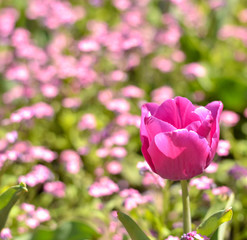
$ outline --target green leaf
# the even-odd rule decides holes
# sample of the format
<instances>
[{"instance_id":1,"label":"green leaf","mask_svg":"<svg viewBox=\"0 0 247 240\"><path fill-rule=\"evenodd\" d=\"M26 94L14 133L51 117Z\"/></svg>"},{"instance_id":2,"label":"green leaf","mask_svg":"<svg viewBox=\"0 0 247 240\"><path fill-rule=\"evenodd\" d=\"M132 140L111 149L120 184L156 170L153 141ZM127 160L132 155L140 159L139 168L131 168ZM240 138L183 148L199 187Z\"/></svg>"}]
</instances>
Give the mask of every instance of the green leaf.
<instances>
[{"instance_id":1,"label":"green leaf","mask_svg":"<svg viewBox=\"0 0 247 240\"><path fill-rule=\"evenodd\" d=\"M209 237L217 230L220 225L226 222L231 220L232 218L233 213L232 208L228 208L228 209L217 212L212 215L200 224L198 228L197 229L197 233L201 234L201 235Z\"/></svg>"},{"instance_id":2,"label":"green leaf","mask_svg":"<svg viewBox=\"0 0 247 240\"><path fill-rule=\"evenodd\" d=\"M224 240L225 238L225 233L227 228L227 224L229 223L225 222L227 223L222 224L213 235L211 238L211 240ZM225 207L227 208L231 208L230 207L233 203L235 197L233 193L229 196L229 198Z\"/></svg>"},{"instance_id":3,"label":"green leaf","mask_svg":"<svg viewBox=\"0 0 247 240\"><path fill-rule=\"evenodd\" d=\"M118 213L118 217L121 222L122 223L129 234L132 240L150 240L140 228L136 223L136 222L132 220L129 216L119 211Z\"/></svg>"},{"instance_id":4,"label":"green leaf","mask_svg":"<svg viewBox=\"0 0 247 240\"><path fill-rule=\"evenodd\" d=\"M99 239L100 235L90 226L86 223L77 221L68 221L70 222L65 222L58 227L57 229L53 230L52 230L45 228L38 228L33 232L35 233L23 235L14 239L19 240L95 240Z\"/></svg>"},{"instance_id":5,"label":"green leaf","mask_svg":"<svg viewBox=\"0 0 247 240\"><path fill-rule=\"evenodd\" d=\"M26 192L28 191L25 184L24 183L20 183L20 185L15 186L11 187L4 192L0 195L0 232L4 227L8 217L8 215L11 209L17 201L22 193Z\"/></svg>"},{"instance_id":6,"label":"green leaf","mask_svg":"<svg viewBox=\"0 0 247 240\"><path fill-rule=\"evenodd\" d=\"M55 236L54 236L53 240L68 240L66 239L75 240L95 240L99 238L99 234L90 226L87 224L83 222L76 221L72 221L70 222L66 222L59 226L55 232Z\"/></svg>"}]
</instances>

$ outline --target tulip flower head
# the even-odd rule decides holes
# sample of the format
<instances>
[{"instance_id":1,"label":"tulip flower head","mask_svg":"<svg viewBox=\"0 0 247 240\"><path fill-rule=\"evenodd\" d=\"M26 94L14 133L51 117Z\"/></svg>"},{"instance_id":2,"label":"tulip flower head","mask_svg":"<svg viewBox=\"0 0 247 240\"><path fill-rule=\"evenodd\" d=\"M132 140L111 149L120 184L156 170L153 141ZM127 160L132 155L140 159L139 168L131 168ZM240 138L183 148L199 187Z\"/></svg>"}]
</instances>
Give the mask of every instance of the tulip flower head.
<instances>
[{"instance_id":1,"label":"tulip flower head","mask_svg":"<svg viewBox=\"0 0 247 240\"><path fill-rule=\"evenodd\" d=\"M223 105L220 101L215 101L210 103L204 107L195 107L188 99L181 97L165 100L161 105L154 103L147 103L142 106L141 123L140 132L142 144L142 152L147 162L153 171L165 179L175 180L184 180L189 179L202 173L208 166L214 157L219 140L219 120Z\"/></svg>"}]
</instances>

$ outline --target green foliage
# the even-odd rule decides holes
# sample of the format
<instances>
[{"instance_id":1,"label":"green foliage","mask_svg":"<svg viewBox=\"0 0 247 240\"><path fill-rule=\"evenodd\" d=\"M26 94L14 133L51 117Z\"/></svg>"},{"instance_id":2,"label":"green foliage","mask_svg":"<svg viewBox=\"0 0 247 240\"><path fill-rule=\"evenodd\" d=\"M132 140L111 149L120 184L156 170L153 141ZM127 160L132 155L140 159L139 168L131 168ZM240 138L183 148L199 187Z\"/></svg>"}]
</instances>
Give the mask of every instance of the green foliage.
<instances>
[{"instance_id":1,"label":"green foliage","mask_svg":"<svg viewBox=\"0 0 247 240\"><path fill-rule=\"evenodd\" d=\"M11 187L4 192L0 195L0 232L4 227L11 209L17 201L22 194L28 191L25 184L24 183L20 183L20 185L15 186Z\"/></svg>"},{"instance_id":2,"label":"green foliage","mask_svg":"<svg viewBox=\"0 0 247 240\"><path fill-rule=\"evenodd\" d=\"M77 221L71 221L69 222L65 222L58 227L57 229L53 230L41 228L36 229L33 234L27 234L20 237L14 238L17 240L69 240L86 240L91 239L89 240L94 240L98 239L100 235L90 226L86 223Z\"/></svg>"},{"instance_id":3,"label":"green foliage","mask_svg":"<svg viewBox=\"0 0 247 240\"><path fill-rule=\"evenodd\" d=\"M226 222L231 220L232 218L233 213L231 208L225 210L223 210L216 213L210 216L210 217L200 224L197 230L198 233L204 236L204 235L209 237L217 230L220 225Z\"/></svg>"},{"instance_id":4,"label":"green foliage","mask_svg":"<svg viewBox=\"0 0 247 240\"><path fill-rule=\"evenodd\" d=\"M132 240L150 240L140 228L135 222L135 221L130 218L129 216L119 211L118 213L118 217L119 219L122 223L129 234Z\"/></svg>"}]
</instances>

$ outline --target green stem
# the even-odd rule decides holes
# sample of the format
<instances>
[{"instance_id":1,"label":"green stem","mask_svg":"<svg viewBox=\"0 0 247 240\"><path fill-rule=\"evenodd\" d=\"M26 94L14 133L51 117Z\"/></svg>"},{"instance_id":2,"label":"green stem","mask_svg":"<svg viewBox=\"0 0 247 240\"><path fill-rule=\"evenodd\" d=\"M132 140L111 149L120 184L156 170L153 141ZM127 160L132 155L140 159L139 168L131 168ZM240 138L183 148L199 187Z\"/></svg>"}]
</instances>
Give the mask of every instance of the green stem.
<instances>
[{"instance_id":1,"label":"green stem","mask_svg":"<svg viewBox=\"0 0 247 240\"><path fill-rule=\"evenodd\" d=\"M183 229L184 233L192 232L191 231L191 221L190 206L190 202L188 188L188 184L186 180L181 180L182 195L183 205Z\"/></svg>"}]
</instances>

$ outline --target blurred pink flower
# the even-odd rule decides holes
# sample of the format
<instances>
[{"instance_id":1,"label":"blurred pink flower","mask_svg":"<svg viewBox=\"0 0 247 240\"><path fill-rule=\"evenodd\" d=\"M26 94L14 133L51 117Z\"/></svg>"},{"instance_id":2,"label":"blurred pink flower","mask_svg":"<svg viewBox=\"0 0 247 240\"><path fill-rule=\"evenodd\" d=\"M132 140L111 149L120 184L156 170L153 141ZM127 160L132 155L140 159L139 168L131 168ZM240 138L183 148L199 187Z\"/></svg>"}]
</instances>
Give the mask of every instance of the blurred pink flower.
<instances>
[{"instance_id":1,"label":"blurred pink flower","mask_svg":"<svg viewBox=\"0 0 247 240\"><path fill-rule=\"evenodd\" d=\"M41 159L47 162L51 162L55 160L57 157L57 153L50 150L42 146L32 146L30 149L30 156L31 154L32 158L37 159Z\"/></svg>"},{"instance_id":2,"label":"blurred pink flower","mask_svg":"<svg viewBox=\"0 0 247 240\"><path fill-rule=\"evenodd\" d=\"M226 186L222 186L220 187L219 187L212 189L212 193L215 195L223 195L227 194L227 195L231 193L231 189Z\"/></svg>"},{"instance_id":3,"label":"blurred pink flower","mask_svg":"<svg viewBox=\"0 0 247 240\"><path fill-rule=\"evenodd\" d=\"M56 182L48 182L44 184L44 191L51 194L55 196L55 197L62 198L65 196L65 184L63 182L59 181L54 181Z\"/></svg>"},{"instance_id":4,"label":"blurred pink flower","mask_svg":"<svg viewBox=\"0 0 247 240\"><path fill-rule=\"evenodd\" d=\"M7 79L19 81L23 83L27 83L30 77L29 75L29 71L26 65L15 65L17 66L13 66L7 69L6 73L6 77Z\"/></svg>"},{"instance_id":5,"label":"blurred pink flower","mask_svg":"<svg viewBox=\"0 0 247 240\"><path fill-rule=\"evenodd\" d=\"M128 101L126 99L122 98L115 98L117 99L113 99L106 103L106 106L108 110L114 111L120 113L124 113L129 111L130 109L130 105Z\"/></svg>"},{"instance_id":6,"label":"blurred pink flower","mask_svg":"<svg viewBox=\"0 0 247 240\"><path fill-rule=\"evenodd\" d=\"M224 110L224 112L223 110L220 118L220 122L224 125L228 127L233 127L239 122L240 118L238 114L232 111L226 110Z\"/></svg>"},{"instance_id":7,"label":"blurred pink flower","mask_svg":"<svg viewBox=\"0 0 247 240\"><path fill-rule=\"evenodd\" d=\"M226 156L230 153L229 152L231 146L229 141L227 140L219 140L218 147L217 146L217 151L216 151L219 156Z\"/></svg>"},{"instance_id":8,"label":"blurred pink flower","mask_svg":"<svg viewBox=\"0 0 247 240\"><path fill-rule=\"evenodd\" d=\"M34 114L37 118L52 117L54 115L54 111L52 107L46 103L42 102L38 102L40 103L37 103L32 106L32 111L33 109Z\"/></svg>"},{"instance_id":9,"label":"blurred pink flower","mask_svg":"<svg viewBox=\"0 0 247 240\"><path fill-rule=\"evenodd\" d=\"M113 0L113 5L120 10L126 10L131 7L131 1L129 0Z\"/></svg>"},{"instance_id":10,"label":"blurred pink flower","mask_svg":"<svg viewBox=\"0 0 247 240\"><path fill-rule=\"evenodd\" d=\"M227 3L223 0L210 0L209 3L209 4L211 8L212 9L216 9L222 7L224 7L226 4Z\"/></svg>"},{"instance_id":11,"label":"blurred pink flower","mask_svg":"<svg viewBox=\"0 0 247 240\"><path fill-rule=\"evenodd\" d=\"M58 87L54 85L50 84L43 84L41 87L41 91L44 96L48 98L53 98L57 96L59 92Z\"/></svg>"},{"instance_id":12,"label":"blurred pink flower","mask_svg":"<svg viewBox=\"0 0 247 240\"><path fill-rule=\"evenodd\" d=\"M156 102L156 103L160 104L164 101L166 100L174 97L174 92L172 88L168 86L164 86L162 87L161 87L157 89L156 89L151 92L152 102Z\"/></svg>"},{"instance_id":13,"label":"blurred pink flower","mask_svg":"<svg viewBox=\"0 0 247 240\"><path fill-rule=\"evenodd\" d=\"M198 63L192 63L185 65L182 70L182 73L187 77L190 79L193 79L197 77L202 78L200 77L205 77L207 75L207 71L206 71L205 67Z\"/></svg>"},{"instance_id":14,"label":"blurred pink flower","mask_svg":"<svg viewBox=\"0 0 247 240\"><path fill-rule=\"evenodd\" d=\"M113 182L112 180L107 177L102 177L99 181L92 184L89 189L89 195L93 196L94 197L99 197L111 195L114 193L119 191L119 189L118 185Z\"/></svg>"},{"instance_id":15,"label":"blurred pink flower","mask_svg":"<svg viewBox=\"0 0 247 240\"><path fill-rule=\"evenodd\" d=\"M18 138L18 132L16 131L11 131L13 132L9 132L6 134L6 138L9 143L14 143Z\"/></svg>"},{"instance_id":16,"label":"blurred pink flower","mask_svg":"<svg viewBox=\"0 0 247 240\"><path fill-rule=\"evenodd\" d=\"M30 44L30 33L27 29L23 28L16 28L13 33L11 37L11 42L14 47L15 47L26 46L24 45Z\"/></svg>"},{"instance_id":17,"label":"blurred pink flower","mask_svg":"<svg viewBox=\"0 0 247 240\"><path fill-rule=\"evenodd\" d=\"M25 211L25 214L21 215L18 216L17 220L20 221L25 221L26 225L31 228L34 229L38 227L42 222L49 221L51 218L50 214L48 210L41 207L38 207L35 211L35 206L30 204L24 203L21 205L21 209Z\"/></svg>"},{"instance_id":18,"label":"blurred pink flower","mask_svg":"<svg viewBox=\"0 0 247 240\"><path fill-rule=\"evenodd\" d=\"M13 8L2 8L0 12L0 37L6 38L7 37L11 34L14 29L16 21L17 21L19 15L17 10Z\"/></svg>"},{"instance_id":19,"label":"blurred pink flower","mask_svg":"<svg viewBox=\"0 0 247 240\"><path fill-rule=\"evenodd\" d=\"M83 165L83 164L80 157L78 153L72 150L63 150L61 153L60 157L60 161L65 165L66 172L67 171L72 174L77 174L80 170Z\"/></svg>"},{"instance_id":20,"label":"blurred pink flower","mask_svg":"<svg viewBox=\"0 0 247 240\"><path fill-rule=\"evenodd\" d=\"M122 170L122 166L120 162L116 161L112 161L108 163L107 162L106 168L109 173L115 175L121 173Z\"/></svg>"},{"instance_id":21,"label":"blurred pink flower","mask_svg":"<svg viewBox=\"0 0 247 240\"><path fill-rule=\"evenodd\" d=\"M81 104L82 102L80 98L75 97L73 98L64 98L62 102L63 107L68 108L78 108Z\"/></svg>"},{"instance_id":22,"label":"blurred pink flower","mask_svg":"<svg viewBox=\"0 0 247 240\"><path fill-rule=\"evenodd\" d=\"M169 237L164 240L180 240L180 238L179 237L175 237L170 235L171 236L167 236Z\"/></svg>"},{"instance_id":23,"label":"blurred pink flower","mask_svg":"<svg viewBox=\"0 0 247 240\"><path fill-rule=\"evenodd\" d=\"M92 39L87 38L89 39L83 39L78 43L78 47L80 51L85 52L95 52L100 50L100 46L98 42L96 40Z\"/></svg>"},{"instance_id":24,"label":"blurred pink flower","mask_svg":"<svg viewBox=\"0 0 247 240\"><path fill-rule=\"evenodd\" d=\"M108 148L98 148L96 151L96 155L101 158L104 158L108 156L110 152Z\"/></svg>"},{"instance_id":25,"label":"blurred pink flower","mask_svg":"<svg viewBox=\"0 0 247 240\"><path fill-rule=\"evenodd\" d=\"M158 186L162 188L165 186L165 180L158 175L152 172L147 172L143 174L145 175L144 176L142 182L142 183L144 186L148 186L153 185Z\"/></svg>"},{"instance_id":26,"label":"blurred pink flower","mask_svg":"<svg viewBox=\"0 0 247 240\"><path fill-rule=\"evenodd\" d=\"M94 115L90 113L86 113L88 114L84 114L81 118L78 124L78 128L81 130L89 129L91 130L96 128L97 124L96 119Z\"/></svg>"},{"instance_id":27,"label":"blurred pink flower","mask_svg":"<svg viewBox=\"0 0 247 240\"><path fill-rule=\"evenodd\" d=\"M173 64L170 60L160 56L155 57L152 61L152 65L153 67L158 69L159 70L164 73L171 72L173 69Z\"/></svg>"},{"instance_id":28,"label":"blurred pink flower","mask_svg":"<svg viewBox=\"0 0 247 240\"><path fill-rule=\"evenodd\" d=\"M136 126L138 129L140 126L141 120L140 116L136 115L132 115L128 113L125 113L118 115L115 120L117 121L115 122L120 126L129 126L127 125Z\"/></svg>"},{"instance_id":29,"label":"blurred pink flower","mask_svg":"<svg viewBox=\"0 0 247 240\"><path fill-rule=\"evenodd\" d=\"M124 158L127 154L127 152L125 148L121 147L115 147L111 149L110 152L110 156L117 158Z\"/></svg>"},{"instance_id":30,"label":"blurred pink flower","mask_svg":"<svg viewBox=\"0 0 247 240\"><path fill-rule=\"evenodd\" d=\"M50 170L50 169L43 165L39 164L33 167L31 173L30 171L27 175L21 176L18 178L19 182L23 182L27 184L28 186L33 187L37 185L38 184L42 184L49 180L51 180L54 176Z\"/></svg>"},{"instance_id":31,"label":"blurred pink flower","mask_svg":"<svg viewBox=\"0 0 247 240\"><path fill-rule=\"evenodd\" d=\"M143 98L144 94L144 90L141 89L133 85L128 85L130 86L127 86L121 89L122 94L124 97L135 98Z\"/></svg>"},{"instance_id":32,"label":"blurred pink flower","mask_svg":"<svg viewBox=\"0 0 247 240\"><path fill-rule=\"evenodd\" d=\"M180 50L175 50L177 51L173 52L171 57L173 61L180 63L184 61L186 57L184 53L185 52L183 52Z\"/></svg>"},{"instance_id":33,"label":"blurred pink flower","mask_svg":"<svg viewBox=\"0 0 247 240\"><path fill-rule=\"evenodd\" d=\"M7 240L12 239L12 237L11 230L8 228L3 228L0 233L0 238L3 240Z\"/></svg>"},{"instance_id":34,"label":"blurred pink flower","mask_svg":"<svg viewBox=\"0 0 247 240\"><path fill-rule=\"evenodd\" d=\"M111 75L109 76L111 81L116 82L121 82L126 81L127 75L126 73L120 70L115 70L109 74Z\"/></svg>"},{"instance_id":35,"label":"blurred pink flower","mask_svg":"<svg viewBox=\"0 0 247 240\"><path fill-rule=\"evenodd\" d=\"M50 214L48 210L41 207L38 207L36 211L35 210L35 215L34 215L36 218L37 219L41 222L49 221L51 219Z\"/></svg>"},{"instance_id":36,"label":"blurred pink flower","mask_svg":"<svg viewBox=\"0 0 247 240\"><path fill-rule=\"evenodd\" d=\"M212 162L205 170L205 172L210 174L211 173L215 173L216 172L218 168L218 164L214 162Z\"/></svg>"},{"instance_id":37,"label":"blurred pink flower","mask_svg":"<svg viewBox=\"0 0 247 240\"><path fill-rule=\"evenodd\" d=\"M191 179L189 184L191 185L189 186L196 186L197 189L202 190L210 189L212 186L214 182L213 179L209 178L205 176L203 176L199 178L195 178Z\"/></svg>"},{"instance_id":38,"label":"blurred pink flower","mask_svg":"<svg viewBox=\"0 0 247 240\"><path fill-rule=\"evenodd\" d=\"M247 23L247 9L242 9L244 10L241 10L238 16L239 20L243 23Z\"/></svg>"},{"instance_id":39,"label":"blurred pink flower","mask_svg":"<svg viewBox=\"0 0 247 240\"><path fill-rule=\"evenodd\" d=\"M148 195L144 195L140 194L136 189L129 188L131 189L126 189L121 191L120 194L120 196L124 198L124 206L127 211L129 211L141 204L146 204L144 203L152 202L153 200L151 196Z\"/></svg>"}]
</instances>

